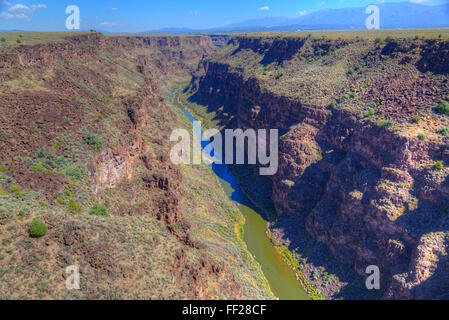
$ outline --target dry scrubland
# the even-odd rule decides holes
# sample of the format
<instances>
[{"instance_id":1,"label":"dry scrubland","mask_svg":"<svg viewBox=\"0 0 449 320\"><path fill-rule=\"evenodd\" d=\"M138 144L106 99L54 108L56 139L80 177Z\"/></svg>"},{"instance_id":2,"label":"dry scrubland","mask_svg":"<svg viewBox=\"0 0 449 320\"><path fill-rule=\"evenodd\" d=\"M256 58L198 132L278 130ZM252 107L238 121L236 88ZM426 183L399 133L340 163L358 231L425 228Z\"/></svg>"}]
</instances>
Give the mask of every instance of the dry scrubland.
<instances>
[{"instance_id":1,"label":"dry scrubland","mask_svg":"<svg viewBox=\"0 0 449 320\"><path fill-rule=\"evenodd\" d=\"M168 136L172 128L189 125L172 103L177 88L194 76L183 99L208 125L223 128L277 128L281 130L279 174L267 180L253 176L253 168L232 168L255 203L278 215L270 227L271 238L318 298L389 298L404 299L443 298L449 290L447 253L449 220L449 131L448 108L444 101L449 101L449 30L425 30L313 32L222 35L219 40L203 35L175 36L116 35L106 36L95 33L69 34L0 34L0 73L1 123L0 188L0 298L272 298L259 267L250 257L240 238L241 215L220 189L208 167L173 167L169 160ZM78 294L63 289L63 267L76 262L81 265L84 281ZM383 272L381 292L367 293L363 286L365 266L378 264ZM37 217L49 228L44 237L30 237L29 224Z\"/></svg>"},{"instance_id":2,"label":"dry scrubland","mask_svg":"<svg viewBox=\"0 0 449 320\"><path fill-rule=\"evenodd\" d=\"M168 83L187 78L196 67L201 56L214 48L207 40L203 46L199 37L184 37L180 44L179 37L142 39L116 37L108 38L96 33L84 33L65 38L66 34L23 34L20 46L14 45L15 34L9 34L0 55L0 195L0 299L198 299L273 298L259 266L250 256L236 229L242 224L242 217L235 205L228 199L208 167L175 168L168 159L170 147L169 136L172 128L190 128L181 111L170 107L170 91L167 86L166 102L161 97ZM65 267L76 263L81 269L81 291L65 290ZM46 225L30 229L30 223L37 218Z\"/></svg>"},{"instance_id":3,"label":"dry scrubland","mask_svg":"<svg viewBox=\"0 0 449 320\"><path fill-rule=\"evenodd\" d=\"M255 202L264 207L267 198L272 201L279 218L270 225L273 239L281 245L281 250L296 269L324 298L374 298L407 299L440 298L447 296L449 284L445 276L449 267L447 259L449 196L449 43L446 29L438 30L411 30L364 32L311 32L276 34L248 34L231 37L229 43L204 59L193 78L187 99L208 124L222 128L279 128L281 133L278 175L264 181L254 175L254 168L235 168L244 186ZM382 271L382 291L369 293L364 286L364 272L367 265L378 265Z\"/></svg>"}]
</instances>

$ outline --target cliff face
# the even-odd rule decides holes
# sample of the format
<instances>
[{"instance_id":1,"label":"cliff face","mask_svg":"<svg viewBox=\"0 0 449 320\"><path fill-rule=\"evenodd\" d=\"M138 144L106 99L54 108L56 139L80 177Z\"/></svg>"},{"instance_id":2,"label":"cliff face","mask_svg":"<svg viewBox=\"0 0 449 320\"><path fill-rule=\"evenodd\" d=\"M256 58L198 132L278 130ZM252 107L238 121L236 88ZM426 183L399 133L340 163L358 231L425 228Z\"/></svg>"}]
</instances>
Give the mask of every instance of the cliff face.
<instances>
[{"instance_id":1,"label":"cliff face","mask_svg":"<svg viewBox=\"0 0 449 320\"><path fill-rule=\"evenodd\" d=\"M448 140L435 134L436 129L447 121L432 113L431 106L448 97L449 89L447 74L448 59L446 54L448 42L438 41L417 42L412 40L395 40L383 45L363 41L313 41L306 39L277 39L270 41L259 38L235 38L230 55L203 61L191 86L194 92L192 101L210 106L209 111L217 112L223 124L233 128L279 128L282 135L279 148L279 171L272 179L272 200L280 216L307 215L305 226L310 236L327 247L337 261L350 266L363 276L368 265L380 266L384 296L392 299L437 297L446 292L449 282L443 274L446 269L447 217L449 199ZM322 80L314 76L330 65L329 77L333 77L345 61L345 53L361 65L342 77L343 91L337 86L335 92L325 91L310 99L300 99L307 94L302 83ZM280 94L270 87L271 81L286 82L287 87L293 82L286 74L292 75L295 62L308 60L295 63L309 76L298 83L299 97L289 93ZM268 79L270 70L251 69L252 75L246 69L254 60L261 64L274 63L274 80ZM413 125L410 119L417 109L421 110L420 125ZM390 123L386 119L398 121L396 130L389 129ZM317 59L307 60L312 51ZM366 47L366 51L356 52L361 47ZM436 161L441 161L442 166L436 167ZM337 101L329 105L324 101ZM309 67L316 74L308 73ZM418 136L419 131L427 134Z\"/></svg>"},{"instance_id":2,"label":"cliff face","mask_svg":"<svg viewBox=\"0 0 449 320\"><path fill-rule=\"evenodd\" d=\"M213 299L271 298L270 294L264 285L261 271L249 257L233 229L238 210L224 200L217 204L209 199L193 200L200 180L185 180L185 175L192 175L188 168L182 170L170 163L170 134L173 129L187 126L177 113L166 105L160 88L170 82L186 79L204 55L215 49L209 37L108 37L94 33L67 38L59 42L9 48L0 55L0 96L3 102L0 106L0 135L0 233L11 236L7 244L12 250L5 253L2 241L0 251L4 278L0 291L0 298L95 299ZM70 292L64 289L65 268L74 263L81 268L83 289L78 292ZM195 212L208 208L208 219L227 218L226 222L220 221L220 233L208 230L213 239L204 238L203 225L197 223ZM40 218L48 226L48 233L40 239L29 238L28 225L35 218ZM96 204L106 204L109 217L98 217L90 210ZM19 273L26 276L27 284L20 283ZM214 179L208 170L200 176ZM222 190L209 191L220 196ZM216 184L210 184L202 189L213 188ZM15 269L16 263L22 264L20 270Z\"/></svg>"}]
</instances>

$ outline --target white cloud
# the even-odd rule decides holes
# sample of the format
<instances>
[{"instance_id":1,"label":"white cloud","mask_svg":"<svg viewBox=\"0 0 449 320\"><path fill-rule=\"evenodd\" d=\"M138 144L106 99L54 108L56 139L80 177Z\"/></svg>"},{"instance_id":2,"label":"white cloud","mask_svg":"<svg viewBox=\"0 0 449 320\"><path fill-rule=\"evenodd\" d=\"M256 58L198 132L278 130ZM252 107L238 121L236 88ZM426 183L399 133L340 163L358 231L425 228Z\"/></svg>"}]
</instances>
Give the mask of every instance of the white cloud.
<instances>
[{"instance_id":1,"label":"white cloud","mask_svg":"<svg viewBox=\"0 0 449 320\"><path fill-rule=\"evenodd\" d=\"M302 10L301 12L300 10L298 14L301 16L303 16L307 14L308 12L306 10Z\"/></svg>"},{"instance_id":2,"label":"white cloud","mask_svg":"<svg viewBox=\"0 0 449 320\"><path fill-rule=\"evenodd\" d=\"M325 4L324 0L323 2L319 2L318 5L320 6L324 6Z\"/></svg>"},{"instance_id":3,"label":"white cloud","mask_svg":"<svg viewBox=\"0 0 449 320\"><path fill-rule=\"evenodd\" d=\"M259 9L261 11L269 11L270 9L270 7L268 6L264 6Z\"/></svg>"},{"instance_id":4,"label":"white cloud","mask_svg":"<svg viewBox=\"0 0 449 320\"><path fill-rule=\"evenodd\" d=\"M118 11L118 8L110 8L110 11Z\"/></svg>"},{"instance_id":5,"label":"white cloud","mask_svg":"<svg viewBox=\"0 0 449 320\"><path fill-rule=\"evenodd\" d=\"M5 12L0 13L0 18L5 19L23 19L30 20L29 15L34 13L39 10L48 8L45 4L39 4L28 6L19 3L19 4L12 5L12 4L5 0L3 0L2 3L4 5L9 6L8 10L4 11Z\"/></svg>"},{"instance_id":6,"label":"white cloud","mask_svg":"<svg viewBox=\"0 0 449 320\"><path fill-rule=\"evenodd\" d=\"M116 26L116 23L108 22L104 22L100 23L100 27L101 26L111 27Z\"/></svg>"},{"instance_id":7,"label":"white cloud","mask_svg":"<svg viewBox=\"0 0 449 320\"><path fill-rule=\"evenodd\" d=\"M188 14L189 16L193 16L197 17L201 16L201 13L199 11L195 11L193 12L189 12Z\"/></svg>"}]
</instances>

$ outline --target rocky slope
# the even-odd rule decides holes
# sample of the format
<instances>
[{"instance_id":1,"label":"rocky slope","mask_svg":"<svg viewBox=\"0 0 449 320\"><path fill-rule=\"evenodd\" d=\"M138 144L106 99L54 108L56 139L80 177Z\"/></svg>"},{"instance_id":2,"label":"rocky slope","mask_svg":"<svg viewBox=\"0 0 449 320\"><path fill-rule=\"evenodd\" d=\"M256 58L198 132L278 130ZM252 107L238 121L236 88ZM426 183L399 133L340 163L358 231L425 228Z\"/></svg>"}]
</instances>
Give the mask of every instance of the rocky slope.
<instances>
[{"instance_id":1,"label":"rocky slope","mask_svg":"<svg viewBox=\"0 0 449 320\"><path fill-rule=\"evenodd\" d=\"M324 244L337 263L349 266L358 273L359 282L351 279L339 285L311 274L333 272L342 278L346 274L328 266L335 265L322 256L301 267L312 283L326 297L360 298L369 295L363 284L367 265L378 265L381 271L381 296L392 299L440 298L447 294L449 282L444 275L447 267L449 176L448 116L435 111L433 107L441 101L449 100L449 42L444 40L400 39L318 39L309 37L237 37L225 48L202 61L191 85L191 102L207 106L207 110L216 114L221 126L246 129L277 128L281 130L279 171L269 182L273 202L280 219L271 229L291 251L307 252L296 239L302 229L319 244ZM350 287L355 282L358 286L345 294L345 286Z\"/></svg>"},{"instance_id":2,"label":"rocky slope","mask_svg":"<svg viewBox=\"0 0 449 320\"><path fill-rule=\"evenodd\" d=\"M95 33L69 37L62 41L2 48L0 56L0 147L2 151L0 155L0 299L213 299L272 298L260 269L248 253L235 231L235 225L242 222L237 209L225 196L207 167L181 168L173 166L169 160L171 129L189 126L177 111L167 106L168 99L162 99L164 85L189 77L201 58L215 49L210 37L108 37ZM65 267L78 264L81 271L81 291L70 291L65 288ZM40 218L48 227L47 235L39 238L30 238L29 225L34 218ZM108 216L98 216L93 208L100 203L107 206ZM205 199L198 195L205 191L216 196Z\"/></svg>"}]
</instances>

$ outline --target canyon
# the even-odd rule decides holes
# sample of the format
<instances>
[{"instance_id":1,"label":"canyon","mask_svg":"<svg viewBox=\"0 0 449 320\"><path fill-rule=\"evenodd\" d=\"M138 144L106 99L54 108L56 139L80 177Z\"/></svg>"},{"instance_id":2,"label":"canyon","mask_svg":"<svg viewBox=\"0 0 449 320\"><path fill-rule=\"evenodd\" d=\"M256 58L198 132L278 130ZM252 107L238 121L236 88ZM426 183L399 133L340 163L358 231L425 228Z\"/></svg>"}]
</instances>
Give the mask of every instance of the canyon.
<instances>
[{"instance_id":1,"label":"canyon","mask_svg":"<svg viewBox=\"0 0 449 320\"><path fill-rule=\"evenodd\" d=\"M270 223L267 233L275 246L291 260L298 277L312 298L337 299L427 299L446 297L449 289L447 250L449 231L449 154L449 116L435 106L449 100L449 41L442 39L423 39L417 36L395 37L394 32L385 39L352 36L316 37L311 34L285 35L161 36L105 36L95 32L68 37L56 42L2 48L0 55L1 134L0 181L1 278L0 297L92 299L119 298L152 299L275 299L260 267L236 231L244 220L235 205L230 201L207 166L175 166L169 161L171 130L190 127L179 108L174 107L169 87L183 88L182 103L212 129L279 129L279 172L271 177L259 177L260 166L229 166L250 199ZM65 265L80 264L84 288L78 293L65 291L61 284ZM369 292L364 285L366 267L376 264L381 272L381 291ZM30 240L26 226L38 215L50 230L45 237ZM95 203L107 204L109 219L86 214Z\"/></svg>"}]
</instances>

